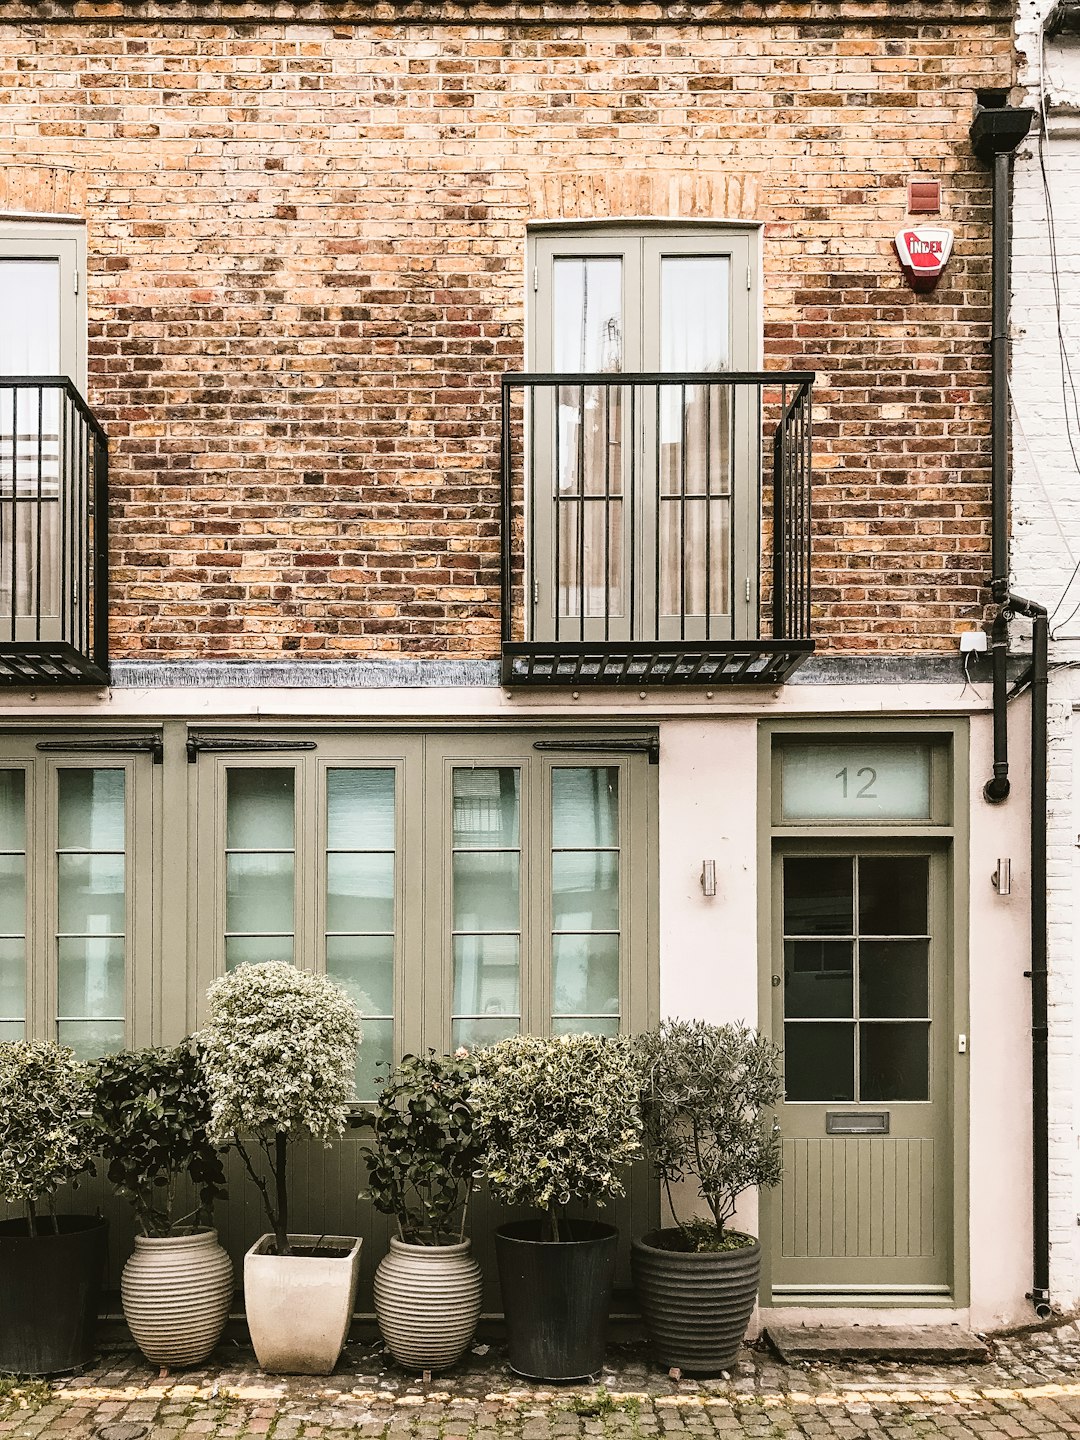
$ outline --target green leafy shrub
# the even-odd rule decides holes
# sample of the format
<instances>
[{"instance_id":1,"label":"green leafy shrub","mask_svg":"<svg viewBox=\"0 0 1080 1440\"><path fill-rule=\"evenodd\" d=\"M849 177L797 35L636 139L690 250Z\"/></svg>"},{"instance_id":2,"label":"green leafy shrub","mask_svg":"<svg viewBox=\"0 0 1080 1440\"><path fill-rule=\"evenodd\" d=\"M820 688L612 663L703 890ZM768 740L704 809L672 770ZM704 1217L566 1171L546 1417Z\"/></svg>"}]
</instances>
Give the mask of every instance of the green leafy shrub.
<instances>
[{"instance_id":1,"label":"green leafy shrub","mask_svg":"<svg viewBox=\"0 0 1080 1440\"><path fill-rule=\"evenodd\" d=\"M378 1211L396 1216L400 1238L412 1243L441 1245L461 1242L464 1237L466 1211L480 1152L470 1100L477 1067L464 1050L451 1057L407 1055L390 1073L376 1105L367 1109L366 1118L374 1132L374 1141L361 1150L368 1168L367 1196Z\"/></svg>"},{"instance_id":2,"label":"green leafy shrub","mask_svg":"<svg viewBox=\"0 0 1080 1440\"><path fill-rule=\"evenodd\" d=\"M152 1048L109 1055L95 1064L93 1124L107 1167L108 1178L121 1196L131 1203L143 1235L159 1237L180 1233L192 1223L203 1227L211 1223L213 1202L225 1195L225 1176L220 1155L206 1134L210 1121L209 1092L195 1045L189 1042L174 1048ZM198 1196L198 1208L174 1220L173 1216L178 1182L186 1175Z\"/></svg>"},{"instance_id":3,"label":"green leafy shrub","mask_svg":"<svg viewBox=\"0 0 1080 1440\"><path fill-rule=\"evenodd\" d=\"M24 1207L30 1235L38 1235L38 1207L45 1201L56 1230L55 1191L61 1186L94 1169L94 1135L88 1119L92 1092L88 1068L76 1061L72 1050L49 1041L27 1041L0 1043L0 1201Z\"/></svg>"},{"instance_id":4,"label":"green leafy shrub","mask_svg":"<svg viewBox=\"0 0 1080 1440\"><path fill-rule=\"evenodd\" d=\"M633 1043L629 1038L582 1035L542 1037L514 1036L476 1053L478 1075L471 1095L481 1142L481 1169L496 1197L511 1205L527 1205L543 1211L549 1219L551 1239L558 1239L565 1207L574 1200L602 1204L608 1198L625 1192L619 1171L641 1153L640 1080Z\"/></svg>"},{"instance_id":5,"label":"green leafy shrub","mask_svg":"<svg viewBox=\"0 0 1080 1440\"><path fill-rule=\"evenodd\" d=\"M724 1229L734 1213L738 1196L751 1186L772 1187L781 1179L781 1144L774 1111L782 1092L781 1050L765 1037L741 1024L711 1025L701 1021L668 1020L639 1039L643 1076L643 1109L650 1157L688 1251L731 1248ZM674 1181L694 1180L711 1213L712 1223L678 1219L672 1188Z\"/></svg>"},{"instance_id":6,"label":"green leafy shrub","mask_svg":"<svg viewBox=\"0 0 1080 1440\"><path fill-rule=\"evenodd\" d=\"M361 1038L359 1013L344 992L324 976L302 971L282 961L240 966L208 988L209 1019L198 1039L211 1102L210 1142L219 1146L233 1145L261 1196L280 1254L289 1254L287 1166L289 1140L309 1138L326 1144L343 1133L354 1090L356 1050ZM273 1190L252 1163L250 1145L262 1148L273 1180Z\"/></svg>"}]
</instances>

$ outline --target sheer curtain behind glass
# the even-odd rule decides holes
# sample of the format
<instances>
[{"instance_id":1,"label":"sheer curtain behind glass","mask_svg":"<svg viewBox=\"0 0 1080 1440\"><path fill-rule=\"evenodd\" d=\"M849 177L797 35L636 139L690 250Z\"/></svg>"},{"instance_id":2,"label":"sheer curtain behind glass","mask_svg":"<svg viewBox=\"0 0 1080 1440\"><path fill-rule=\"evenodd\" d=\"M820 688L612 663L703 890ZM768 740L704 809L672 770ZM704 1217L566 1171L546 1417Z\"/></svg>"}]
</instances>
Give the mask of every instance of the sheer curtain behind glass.
<instances>
[{"instance_id":1,"label":"sheer curtain behind glass","mask_svg":"<svg viewBox=\"0 0 1080 1440\"><path fill-rule=\"evenodd\" d=\"M7 619L6 631L10 636L13 596L17 638L34 638L19 622L37 614L53 619L59 615L58 553L59 508L60 402L57 391L4 391L0 391L0 620ZM60 265L58 259L0 259L0 374L7 376L55 376L61 373L60 315Z\"/></svg>"},{"instance_id":2,"label":"sheer curtain behind glass","mask_svg":"<svg viewBox=\"0 0 1080 1440\"><path fill-rule=\"evenodd\" d=\"M614 387L564 387L558 391L556 503L559 553L558 575L559 615L570 617L622 616L623 607L622 391ZM606 257L560 257L553 265L554 321L554 362L556 373L619 373L623 367L622 259Z\"/></svg>"},{"instance_id":3,"label":"sheer curtain behind glass","mask_svg":"<svg viewBox=\"0 0 1080 1440\"><path fill-rule=\"evenodd\" d=\"M665 386L661 399L659 481L662 615L730 614L731 502L731 409L729 392L717 385ZM725 256L664 255L661 260L661 369L666 372L720 372L730 368L730 260Z\"/></svg>"}]
</instances>

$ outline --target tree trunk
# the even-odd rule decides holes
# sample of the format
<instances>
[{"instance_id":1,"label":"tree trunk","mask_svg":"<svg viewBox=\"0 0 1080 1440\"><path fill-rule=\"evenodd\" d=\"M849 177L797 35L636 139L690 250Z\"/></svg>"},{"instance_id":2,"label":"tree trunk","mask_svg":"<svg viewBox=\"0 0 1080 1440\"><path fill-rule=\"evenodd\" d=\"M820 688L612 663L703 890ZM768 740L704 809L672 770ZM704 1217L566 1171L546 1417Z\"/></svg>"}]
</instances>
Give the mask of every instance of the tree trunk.
<instances>
[{"instance_id":1,"label":"tree trunk","mask_svg":"<svg viewBox=\"0 0 1080 1440\"><path fill-rule=\"evenodd\" d=\"M290 1253L288 1234L287 1156L288 1137L285 1131L278 1131L275 1136L275 1159L274 1170L276 1185L276 1214L277 1226L276 1235L277 1253L282 1256Z\"/></svg>"}]
</instances>

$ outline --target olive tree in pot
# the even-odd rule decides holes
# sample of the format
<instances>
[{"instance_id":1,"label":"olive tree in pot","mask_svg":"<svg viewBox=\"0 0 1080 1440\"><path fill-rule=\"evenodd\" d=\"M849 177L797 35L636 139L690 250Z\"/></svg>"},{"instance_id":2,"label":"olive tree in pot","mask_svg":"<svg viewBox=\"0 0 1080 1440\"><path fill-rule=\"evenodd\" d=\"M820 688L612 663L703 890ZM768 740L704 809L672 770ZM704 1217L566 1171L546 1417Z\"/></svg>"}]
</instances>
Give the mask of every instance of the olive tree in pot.
<instances>
[{"instance_id":1,"label":"olive tree in pot","mask_svg":"<svg viewBox=\"0 0 1080 1440\"><path fill-rule=\"evenodd\" d=\"M211 1101L210 1139L215 1145L233 1145L261 1197L271 1229L248 1250L243 1268L246 1318L258 1361L264 1370L278 1373L327 1374L334 1369L351 1321L359 1271L360 1238L350 1236L294 1234L289 1231L288 1165L291 1142L304 1139L328 1145L343 1133L354 1088L356 1052L360 1039L359 1013L343 991L324 976L299 970L286 962L240 966L209 987L209 1020L198 1038ZM261 1150L264 1169L253 1158Z\"/></svg>"},{"instance_id":2,"label":"olive tree in pot","mask_svg":"<svg viewBox=\"0 0 1080 1440\"><path fill-rule=\"evenodd\" d=\"M463 1049L451 1057L408 1055L391 1071L377 1103L365 1115L375 1134L363 1152L368 1169L367 1196L379 1212L396 1217L398 1232L374 1276L374 1300L380 1331L396 1362L409 1369L443 1370L458 1360L472 1340L481 1308L482 1276L465 1233L466 1211L478 1161L478 1147L470 1098L477 1067Z\"/></svg>"},{"instance_id":3,"label":"olive tree in pot","mask_svg":"<svg viewBox=\"0 0 1080 1440\"><path fill-rule=\"evenodd\" d=\"M56 1214L56 1190L93 1170L93 1135L86 1118L91 1098L90 1074L69 1049L46 1041L0 1043L0 1200L24 1210L23 1217L0 1221L0 1373L43 1375L75 1370L92 1359L102 1270L106 1247L106 1221L99 1216Z\"/></svg>"},{"instance_id":4,"label":"olive tree in pot","mask_svg":"<svg viewBox=\"0 0 1080 1440\"><path fill-rule=\"evenodd\" d=\"M774 1111L781 1094L780 1050L766 1038L741 1024L711 1025L701 1021L666 1021L639 1040L643 1069L643 1102L648 1150L675 1224L633 1240L631 1258L634 1283L654 1354L663 1365L702 1375L717 1375L733 1366L753 1310L760 1276L760 1244L756 1238L730 1228L739 1195L751 1187L772 1187L781 1179L781 1147ZM673 1187L681 1181L695 1186L708 1211L707 1217L680 1219Z\"/></svg>"},{"instance_id":5,"label":"olive tree in pot","mask_svg":"<svg viewBox=\"0 0 1080 1440\"><path fill-rule=\"evenodd\" d=\"M603 1364L617 1240L615 1227L567 1215L567 1207L576 1202L601 1204L625 1190L618 1171L641 1152L639 1077L633 1045L629 1038L569 1035L556 1037L514 1036L478 1053L472 1102L481 1141L480 1169L495 1197L511 1205L527 1205L540 1212L539 1218L505 1224L495 1234L511 1368L523 1376L553 1380L583 1379L597 1373Z\"/></svg>"},{"instance_id":6,"label":"olive tree in pot","mask_svg":"<svg viewBox=\"0 0 1080 1440\"><path fill-rule=\"evenodd\" d=\"M224 1195L225 1176L220 1154L207 1136L210 1114L209 1095L195 1044L189 1042L174 1048L153 1048L110 1055L97 1062L94 1085L93 1125L111 1184L132 1205L138 1228L134 1252L123 1269L121 1291L124 1314L133 1337L148 1361L164 1367L196 1365L207 1358L222 1335L233 1293L233 1269L211 1223L213 1202ZM183 1183L186 1203L197 1202L185 1214L176 1215L178 1188Z\"/></svg>"}]
</instances>

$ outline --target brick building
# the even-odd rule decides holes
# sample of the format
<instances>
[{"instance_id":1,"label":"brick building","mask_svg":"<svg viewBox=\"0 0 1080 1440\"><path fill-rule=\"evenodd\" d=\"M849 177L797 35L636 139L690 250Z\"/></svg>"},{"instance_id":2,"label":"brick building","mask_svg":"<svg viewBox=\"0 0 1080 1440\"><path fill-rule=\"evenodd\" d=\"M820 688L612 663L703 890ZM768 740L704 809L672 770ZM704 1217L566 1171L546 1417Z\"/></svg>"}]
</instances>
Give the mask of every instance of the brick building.
<instances>
[{"instance_id":1,"label":"brick building","mask_svg":"<svg viewBox=\"0 0 1080 1440\"><path fill-rule=\"evenodd\" d=\"M229 965L271 956L326 970L351 988L366 1014L358 1084L369 1093L375 1059L528 1029L642 1029L664 1013L756 1021L786 1043L785 1185L744 1217L766 1237L762 1309L1011 1322L1029 1312L1031 1211L1026 868L1016 859L1011 895L989 890L990 869L1029 844L1022 806L987 807L980 788L991 767L990 696L980 658L958 650L988 612L991 553L991 174L968 138L977 93L1013 83L1012 13L996 0L850 4L446 3L266 0L0 0L0 376L0 522L5 810L10 862L0 1032L66 1038L84 1052L176 1039L199 1024L205 984ZM356 1211L356 1155L348 1142L310 1166L300 1223L366 1233L369 1267L382 1244L378 1223ZM953 230L953 257L932 293L908 286L892 238L918 220ZM222 1229L238 1255L259 1226L239 1178ZM932 213L912 215L910 180L940 182ZM627 1233L656 1208L643 1181L622 1218Z\"/></svg>"}]
</instances>

